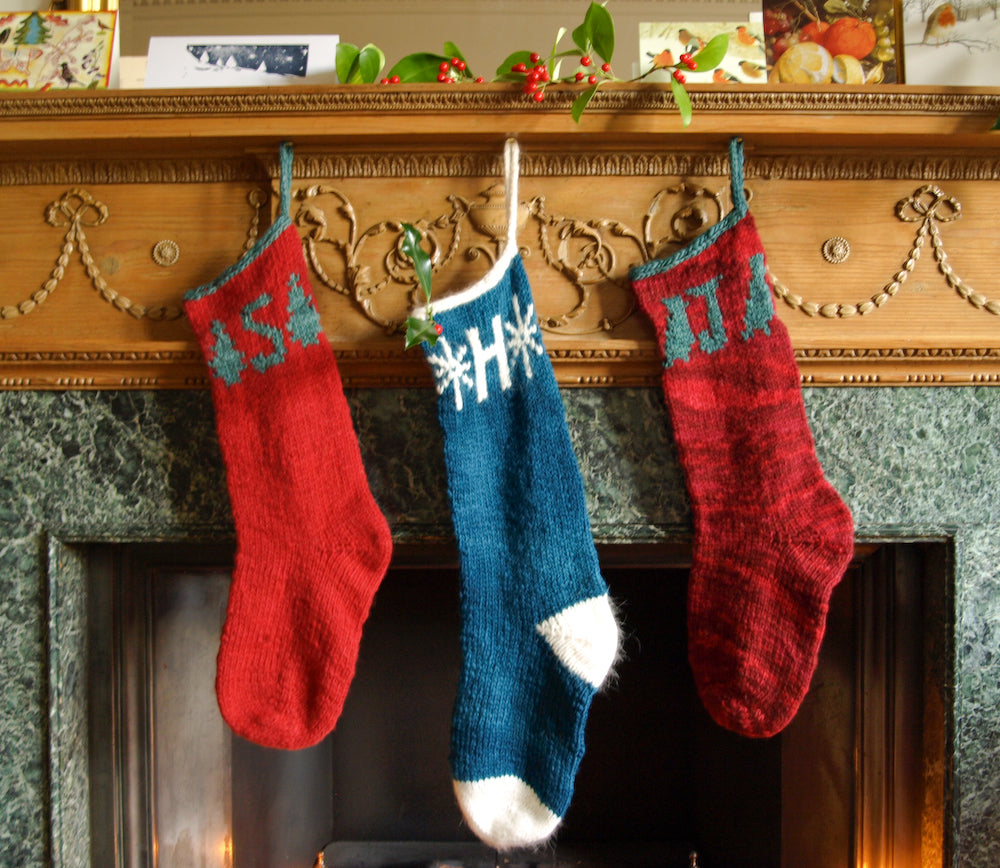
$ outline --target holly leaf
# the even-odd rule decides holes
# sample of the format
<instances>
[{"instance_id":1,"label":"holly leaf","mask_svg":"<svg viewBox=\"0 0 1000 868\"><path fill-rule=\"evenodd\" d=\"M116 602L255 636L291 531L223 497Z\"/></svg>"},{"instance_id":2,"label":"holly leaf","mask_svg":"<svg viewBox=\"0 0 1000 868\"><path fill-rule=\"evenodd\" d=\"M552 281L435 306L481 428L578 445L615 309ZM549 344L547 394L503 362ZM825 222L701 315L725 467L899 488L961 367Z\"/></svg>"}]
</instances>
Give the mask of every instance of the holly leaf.
<instances>
[{"instance_id":1,"label":"holly leaf","mask_svg":"<svg viewBox=\"0 0 1000 868\"><path fill-rule=\"evenodd\" d=\"M428 53L415 53L401 58L392 68L389 72L389 76L399 76L400 82L404 83L437 82L437 77L440 71L440 64L451 59L438 54Z\"/></svg>"},{"instance_id":2,"label":"holly leaf","mask_svg":"<svg viewBox=\"0 0 1000 868\"><path fill-rule=\"evenodd\" d=\"M370 43L359 49L356 45L348 43L338 43L336 50L335 62L338 79L341 83L373 83L378 80L379 75L385 63L384 53L376 46Z\"/></svg>"},{"instance_id":3,"label":"holly leaf","mask_svg":"<svg viewBox=\"0 0 1000 868\"><path fill-rule=\"evenodd\" d=\"M574 121L578 123L584 111L598 89L599 85L595 84L579 95L574 102L571 108L571 115Z\"/></svg>"},{"instance_id":4,"label":"holly leaf","mask_svg":"<svg viewBox=\"0 0 1000 868\"><path fill-rule=\"evenodd\" d=\"M603 5L592 2L586 14L585 21L588 27L591 42L595 51L603 61L611 62L615 44L615 30L612 16Z\"/></svg>"},{"instance_id":5,"label":"holly leaf","mask_svg":"<svg viewBox=\"0 0 1000 868\"><path fill-rule=\"evenodd\" d=\"M716 68L724 58L728 50L729 34L723 33L712 38L703 49L693 56L693 60L697 65L697 71L707 71Z\"/></svg>"},{"instance_id":6,"label":"holly leaf","mask_svg":"<svg viewBox=\"0 0 1000 868\"><path fill-rule=\"evenodd\" d=\"M693 112L689 96L685 88L675 79L671 78L670 83L674 98L680 112L683 126L688 126L691 121Z\"/></svg>"},{"instance_id":7,"label":"holly leaf","mask_svg":"<svg viewBox=\"0 0 1000 868\"><path fill-rule=\"evenodd\" d=\"M430 258L426 251L421 247L422 233L411 224L403 223L403 238L401 246L402 252L412 261L417 278L428 302L430 302L431 296L432 271Z\"/></svg>"},{"instance_id":8,"label":"holly leaf","mask_svg":"<svg viewBox=\"0 0 1000 868\"><path fill-rule=\"evenodd\" d=\"M524 81L523 74L512 74L512 67L522 63L529 69L533 66L531 59L531 51L523 50L525 51L515 51L506 57L497 68L496 76L504 80L513 80ZM509 76L513 76L513 78L506 78Z\"/></svg>"},{"instance_id":9,"label":"holly leaf","mask_svg":"<svg viewBox=\"0 0 1000 868\"><path fill-rule=\"evenodd\" d=\"M369 43L360 49L357 64L361 80L366 83L373 83L377 81L385 63L385 55L376 45Z\"/></svg>"},{"instance_id":10,"label":"holly leaf","mask_svg":"<svg viewBox=\"0 0 1000 868\"><path fill-rule=\"evenodd\" d=\"M407 327L404 350L408 350L425 341L432 347L436 345L438 335L435 324L432 319L424 319L416 317L409 317L406 322Z\"/></svg>"},{"instance_id":11,"label":"holly leaf","mask_svg":"<svg viewBox=\"0 0 1000 868\"><path fill-rule=\"evenodd\" d=\"M355 45L349 43L341 42L336 45L335 63L338 80L341 83L350 83L350 74L360 53L360 49Z\"/></svg>"}]
</instances>

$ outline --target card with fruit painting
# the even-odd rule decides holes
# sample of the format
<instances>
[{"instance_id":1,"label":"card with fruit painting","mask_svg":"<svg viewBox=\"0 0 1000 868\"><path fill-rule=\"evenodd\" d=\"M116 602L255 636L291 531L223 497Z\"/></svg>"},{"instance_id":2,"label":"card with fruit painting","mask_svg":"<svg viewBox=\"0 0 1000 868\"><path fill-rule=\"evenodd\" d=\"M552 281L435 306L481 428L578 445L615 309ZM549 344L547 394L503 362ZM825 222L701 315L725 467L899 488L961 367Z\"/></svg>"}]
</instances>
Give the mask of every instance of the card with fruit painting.
<instances>
[{"instance_id":1,"label":"card with fruit painting","mask_svg":"<svg viewBox=\"0 0 1000 868\"><path fill-rule=\"evenodd\" d=\"M902 33L901 0L764 0L763 22L769 83L873 85L902 82Z\"/></svg>"},{"instance_id":2,"label":"card with fruit painting","mask_svg":"<svg viewBox=\"0 0 1000 868\"><path fill-rule=\"evenodd\" d=\"M713 70L700 72L696 70L684 72L689 83L724 83L729 82L766 83L766 72L762 20L758 14L745 21L729 22L699 22L684 23L640 22L639 29L640 68L671 66L685 54L695 55L715 36L726 33L729 37L727 52L722 62ZM667 71L658 69L647 76L647 80L669 80Z\"/></svg>"}]
</instances>

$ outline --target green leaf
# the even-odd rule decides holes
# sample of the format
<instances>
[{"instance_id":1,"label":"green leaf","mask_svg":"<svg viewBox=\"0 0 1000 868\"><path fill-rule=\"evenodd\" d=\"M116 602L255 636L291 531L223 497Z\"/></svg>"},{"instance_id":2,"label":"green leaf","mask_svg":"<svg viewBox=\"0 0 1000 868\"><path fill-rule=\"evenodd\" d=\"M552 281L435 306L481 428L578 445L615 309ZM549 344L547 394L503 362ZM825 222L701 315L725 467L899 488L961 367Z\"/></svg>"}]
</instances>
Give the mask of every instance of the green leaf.
<instances>
[{"instance_id":1,"label":"green leaf","mask_svg":"<svg viewBox=\"0 0 1000 868\"><path fill-rule=\"evenodd\" d=\"M599 85L595 84L579 95L571 107L571 115L574 121L578 123L584 111L598 89Z\"/></svg>"},{"instance_id":2,"label":"green leaf","mask_svg":"<svg viewBox=\"0 0 1000 868\"><path fill-rule=\"evenodd\" d=\"M389 72L389 76L398 75L402 83L427 82L437 82L441 62L451 59L440 55L429 53L415 53L401 58L392 68Z\"/></svg>"},{"instance_id":3,"label":"green leaf","mask_svg":"<svg viewBox=\"0 0 1000 868\"><path fill-rule=\"evenodd\" d=\"M615 44L615 30L612 17L605 6L592 2L586 15L591 41L595 51L601 59L608 62L612 60Z\"/></svg>"},{"instance_id":4,"label":"green leaf","mask_svg":"<svg viewBox=\"0 0 1000 868\"><path fill-rule=\"evenodd\" d=\"M512 67L522 62L529 70L532 66L531 58L531 51L516 51L511 54L501 62L496 71L497 76L503 77L511 74ZM523 80L519 76L518 80Z\"/></svg>"},{"instance_id":5,"label":"green leaf","mask_svg":"<svg viewBox=\"0 0 1000 868\"><path fill-rule=\"evenodd\" d=\"M376 45L369 43L360 49L357 64L360 78L363 83L373 83L377 81L385 63L385 55Z\"/></svg>"},{"instance_id":6,"label":"green leaf","mask_svg":"<svg viewBox=\"0 0 1000 868\"><path fill-rule=\"evenodd\" d=\"M583 23L573 30L571 36L573 42L579 48L580 52L586 53L590 51L592 46L592 42L585 18Z\"/></svg>"},{"instance_id":7,"label":"green leaf","mask_svg":"<svg viewBox=\"0 0 1000 868\"><path fill-rule=\"evenodd\" d=\"M426 251L421 247L422 233L409 223L403 223L403 241L401 247L402 251L413 263L416 276L428 302L431 298L431 290L432 272L430 258Z\"/></svg>"},{"instance_id":8,"label":"green leaf","mask_svg":"<svg viewBox=\"0 0 1000 868\"><path fill-rule=\"evenodd\" d=\"M685 88L675 79L671 78L670 83L674 98L680 112L683 126L686 127L690 124L693 112L689 96Z\"/></svg>"},{"instance_id":9,"label":"green leaf","mask_svg":"<svg viewBox=\"0 0 1000 868\"><path fill-rule=\"evenodd\" d=\"M1000 118L999 116L997 120L990 129L993 130L1000 130Z\"/></svg>"},{"instance_id":10,"label":"green leaf","mask_svg":"<svg viewBox=\"0 0 1000 868\"><path fill-rule=\"evenodd\" d=\"M718 66L724 58L728 49L728 34L722 33L712 38L706 46L693 57L699 72L712 70Z\"/></svg>"},{"instance_id":11,"label":"green leaf","mask_svg":"<svg viewBox=\"0 0 1000 868\"><path fill-rule=\"evenodd\" d=\"M409 317L406 322L407 328L404 349L408 350L426 340L431 347L436 345L438 336L436 326L432 319L424 319L416 317Z\"/></svg>"},{"instance_id":12,"label":"green leaf","mask_svg":"<svg viewBox=\"0 0 1000 868\"><path fill-rule=\"evenodd\" d=\"M341 42L336 45L335 62L338 81L342 83L349 83L351 71L354 66L360 52L359 48L355 45Z\"/></svg>"},{"instance_id":13,"label":"green leaf","mask_svg":"<svg viewBox=\"0 0 1000 868\"><path fill-rule=\"evenodd\" d=\"M465 61L466 59L456 44L447 40L444 44L444 50L447 55L449 55L449 59L456 58Z\"/></svg>"}]
</instances>

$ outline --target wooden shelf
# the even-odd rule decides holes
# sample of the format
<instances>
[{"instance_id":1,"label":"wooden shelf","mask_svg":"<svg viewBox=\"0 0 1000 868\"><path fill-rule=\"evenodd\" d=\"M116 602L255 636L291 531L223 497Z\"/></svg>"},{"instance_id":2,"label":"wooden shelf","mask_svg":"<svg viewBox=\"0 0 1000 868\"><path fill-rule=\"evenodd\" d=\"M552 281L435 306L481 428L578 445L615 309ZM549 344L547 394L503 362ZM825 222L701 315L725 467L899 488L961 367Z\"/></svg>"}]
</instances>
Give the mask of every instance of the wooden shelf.
<instances>
[{"instance_id":1,"label":"wooden shelf","mask_svg":"<svg viewBox=\"0 0 1000 868\"><path fill-rule=\"evenodd\" d=\"M0 260L7 276L0 301L0 388L198 387L205 384L201 355L180 310L182 293L221 274L272 218L278 143L290 139L296 147L293 218L304 240L323 321L348 383L365 386L430 384L419 353L404 354L394 327L411 304L405 273L384 271L401 220L429 226L448 255L435 278L435 292L444 294L482 273L497 243L475 223L475 214L500 178L501 144L512 133L522 142L521 242L556 376L566 385L649 385L660 377L653 334L631 307L627 268L685 244L729 206L726 142L735 134L746 142L746 183L780 299L775 303L793 338L804 382L824 385L1000 383L1000 289L993 264L1000 259L1000 135L989 130L1000 114L1000 88L691 87L694 123L683 129L668 88L658 85L615 86L599 93L578 125L569 116L574 89L552 90L538 106L507 85L456 88L422 85L238 90L74 92L0 96L0 178L5 202ZM847 242L848 258L835 264L823 252L838 237ZM174 265L153 258L159 242L179 252Z\"/></svg>"}]
</instances>

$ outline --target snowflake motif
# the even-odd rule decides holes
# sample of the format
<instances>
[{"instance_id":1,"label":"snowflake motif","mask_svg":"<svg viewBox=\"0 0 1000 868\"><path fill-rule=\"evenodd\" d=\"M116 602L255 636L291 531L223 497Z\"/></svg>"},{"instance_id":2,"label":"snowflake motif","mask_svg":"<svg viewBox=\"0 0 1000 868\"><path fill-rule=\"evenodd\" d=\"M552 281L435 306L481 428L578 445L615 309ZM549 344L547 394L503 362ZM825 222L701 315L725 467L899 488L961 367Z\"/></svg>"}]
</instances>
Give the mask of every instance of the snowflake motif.
<instances>
[{"instance_id":1,"label":"snowflake motif","mask_svg":"<svg viewBox=\"0 0 1000 868\"><path fill-rule=\"evenodd\" d=\"M456 411L461 411L463 407L463 386L470 389L474 388L474 382L469 373L472 367L472 362L466 358L469 345L462 345L456 354L445 337L439 337L436 345L442 351L427 357L433 369L438 394L442 395L448 387L454 387L455 395Z\"/></svg>"},{"instance_id":2,"label":"snowflake motif","mask_svg":"<svg viewBox=\"0 0 1000 868\"><path fill-rule=\"evenodd\" d=\"M540 338L538 326L534 316L533 304L528 305L526 313L522 316L518 297L514 296L513 301L514 323L505 322L504 327L508 333L507 346L513 362L520 355L520 360L524 367L526 378L532 378L531 354L540 355L545 351Z\"/></svg>"}]
</instances>

